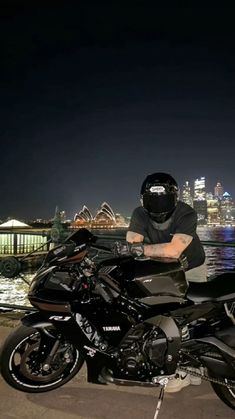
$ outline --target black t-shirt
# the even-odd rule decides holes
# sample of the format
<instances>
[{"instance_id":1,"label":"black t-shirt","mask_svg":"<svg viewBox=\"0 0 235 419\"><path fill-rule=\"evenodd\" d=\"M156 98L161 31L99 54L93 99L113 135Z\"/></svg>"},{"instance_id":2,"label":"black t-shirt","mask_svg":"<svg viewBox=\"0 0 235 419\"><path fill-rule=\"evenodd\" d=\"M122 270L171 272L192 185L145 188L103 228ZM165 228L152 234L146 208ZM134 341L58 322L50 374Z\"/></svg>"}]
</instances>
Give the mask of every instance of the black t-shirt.
<instances>
[{"instance_id":1,"label":"black t-shirt","mask_svg":"<svg viewBox=\"0 0 235 419\"><path fill-rule=\"evenodd\" d=\"M177 233L189 235L193 237L192 241L184 251L182 256L186 257L188 264L187 270L201 265L205 260L205 253L199 238L196 232L197 224L197 215L194 209L182 201L178 201L176 208L170 219L163 223L159 224L151 220L146 210L142 207L137 207L133 212L128 230L140 234L144 236L144 242L149 244L168 243L172 240L173 235Z\"/></svg>"}]
</instances>

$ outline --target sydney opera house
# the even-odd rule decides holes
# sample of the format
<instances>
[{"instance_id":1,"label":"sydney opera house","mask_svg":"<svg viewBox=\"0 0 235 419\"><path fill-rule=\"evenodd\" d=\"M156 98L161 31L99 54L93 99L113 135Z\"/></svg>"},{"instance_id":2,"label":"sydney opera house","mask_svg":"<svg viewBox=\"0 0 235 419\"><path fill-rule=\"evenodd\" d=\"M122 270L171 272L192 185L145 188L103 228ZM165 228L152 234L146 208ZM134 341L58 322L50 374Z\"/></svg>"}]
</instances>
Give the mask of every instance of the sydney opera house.
<instances>
[{"instance_id":1,"label":"sydney opera house","mask_svg":"<svg viewBox=\"0 0 235 419\"><path fill-rule=\"evenodd\" d=\"M128 221L124 217L119 214L115 214L111 207L107 202L103 202L97 211L94 217L88 207L84 205L82 209L77 213L75 215L74 220L71 226L74 228L79 228L83 227L95 229L105 229L120 228L124 228L128 227Z\"/></svg>"}]
</instances>

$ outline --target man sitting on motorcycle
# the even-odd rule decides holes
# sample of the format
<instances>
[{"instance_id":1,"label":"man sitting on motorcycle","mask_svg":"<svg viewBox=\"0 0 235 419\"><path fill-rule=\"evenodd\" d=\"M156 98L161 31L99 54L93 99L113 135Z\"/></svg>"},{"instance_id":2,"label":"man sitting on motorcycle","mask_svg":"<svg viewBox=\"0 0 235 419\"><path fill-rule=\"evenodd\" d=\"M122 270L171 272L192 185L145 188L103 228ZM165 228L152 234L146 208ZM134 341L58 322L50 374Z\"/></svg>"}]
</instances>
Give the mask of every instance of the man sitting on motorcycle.
<instances>
[{"instance_id":1,"label":"man sitting on motorcycle","mask_svg":"<svg viewBox=\"0 0 235 419\"><path fill-rule=\"evenodd\" d=\"M197 215L194 209L185 203L179 200L179 191L177 183L173 177L169 174L160 172L148 175L144 181L141 188L141 206L137 207L133 212L127 234L126 239L129 244L127 249L135 256L178 258L185 270L187 280L199 282L206 281L206 276L205 253L196 231L197 225ZM175 392L190 384L200 384L201 380L178 371L179 378L170 381L166 389L169 392Z\"/></svg>"}]
</instances>

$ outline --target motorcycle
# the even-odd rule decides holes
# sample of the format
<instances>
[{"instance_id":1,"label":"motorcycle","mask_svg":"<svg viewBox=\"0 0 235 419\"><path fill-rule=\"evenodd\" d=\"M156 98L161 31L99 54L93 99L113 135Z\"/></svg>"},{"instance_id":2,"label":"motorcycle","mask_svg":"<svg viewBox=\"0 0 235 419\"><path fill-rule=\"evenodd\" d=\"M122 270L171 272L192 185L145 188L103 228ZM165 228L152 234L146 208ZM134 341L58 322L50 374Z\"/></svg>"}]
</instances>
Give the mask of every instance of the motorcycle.
<instances>
[{"instance_id":1,"label":"motorcycle","mask_svg":"<svg viewBox=\"0 0 235 419\"><path fill-rule=\"evenodd\" d=\"M44 392L58 388L73 378L86 362L88 382L104 385L111 383L119 385L146 386L160 387L160 396L155 418L159 412L166 385L176 376L178 370L194 375L210 382L216 394L226 405L235 410L235 296L234 273L230 272L221 274L206 283L187 283L184 270L179 261L174 259L153 259L114 254L112 249L99 244L97 239L88 229L80 229L70 235L63 244L51 249L31 282L28 297L31 305L38 310L30 313L20 320L22 324L9 335L1 348L0 359L0 369L2 376L9 385L18 390L30 393Z\"/></svg>"}]
</instances>

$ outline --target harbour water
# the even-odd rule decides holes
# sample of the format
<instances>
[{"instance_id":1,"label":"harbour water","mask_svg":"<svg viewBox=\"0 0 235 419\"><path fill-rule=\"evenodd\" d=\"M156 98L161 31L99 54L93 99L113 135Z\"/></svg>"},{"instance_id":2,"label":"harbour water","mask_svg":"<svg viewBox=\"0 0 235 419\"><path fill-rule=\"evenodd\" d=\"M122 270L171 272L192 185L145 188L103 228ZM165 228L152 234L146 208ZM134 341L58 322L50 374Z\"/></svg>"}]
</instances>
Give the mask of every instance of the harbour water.
<instances>
[{"instance_id":1,"label":"harbour water","mask_svg":"<svg viewBox=\"0 0 235 419\"><path fill-rule=\"evenodd\" d=\"M201 240L206 241L218 241L224 243L228 243L228 246L222 247L218 247L204 246L206 255L207 268L209 276L227 271L235 271L235 247L229 247L229 243L235 243L235 227L226 227L198 227L198 234ZM27 298L27 293L28 285L19 278L13 279L7 279L0 276L0 303L8 303L12 304L29 305ZM108 235L112 235L125 236L125 231L102 231L103 234ZM24 278L29 282L31 281L33 274L24 274Z\"/></svg>"}]
</instances>

